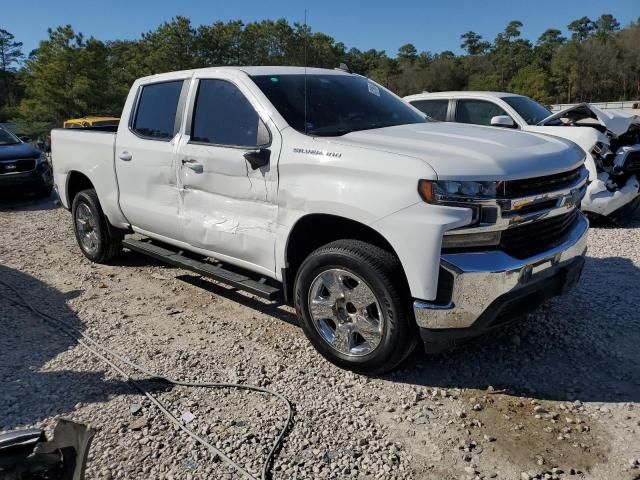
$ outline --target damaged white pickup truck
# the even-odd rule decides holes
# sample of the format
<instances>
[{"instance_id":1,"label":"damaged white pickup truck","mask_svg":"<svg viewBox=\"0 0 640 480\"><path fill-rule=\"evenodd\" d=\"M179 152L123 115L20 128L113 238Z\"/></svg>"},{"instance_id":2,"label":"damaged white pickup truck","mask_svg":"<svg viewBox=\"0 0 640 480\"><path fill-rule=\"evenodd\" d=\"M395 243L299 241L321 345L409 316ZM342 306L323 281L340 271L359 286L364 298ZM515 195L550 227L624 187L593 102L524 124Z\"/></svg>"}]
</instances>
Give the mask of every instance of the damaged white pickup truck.
<instances>
[{"instance_id":1,"label":"damaged white pickup truck","mask_svg":"<svg viewBox=\"0 0 640 480\"><path fill-rule=\"evenodd\" d=\"M528 97L508 93L463 91L453 92L424 93L405 97L406 101L436 120L509 128L542 133L568 139L579 145L587 155L585 164L589 171L590 183L582 203L582 210L593 216L609 217L614 220L625 220L640 204L640 117L620 111L601 110L587 103L575 105L553 114L543 106Z\"/></svg>"},{"instance_id":2,"label":"damaged white pickup truck","mask_svg":"<svg viewBox=\"0 0 640 480\"><path fill-rule=\"evenodd\" d=\"M98 263L111 260L125 247L271 300L280 299L295 306L302 328L316 349L334 364L360 372L379 373L396 367L422 339L430 352L498 327L572 287L582 272L589 224L577 207L585 192L588 174L584 166L584 152L569 141L540 135L426 121L422 114L379 85L363 77L340 71L286 67L210 68L170 73L140 79L132 86L118 129L53 130L52 149L56 188L63 205L71 210L77 242L85 256Z\"/></svg>"}]
</instances>

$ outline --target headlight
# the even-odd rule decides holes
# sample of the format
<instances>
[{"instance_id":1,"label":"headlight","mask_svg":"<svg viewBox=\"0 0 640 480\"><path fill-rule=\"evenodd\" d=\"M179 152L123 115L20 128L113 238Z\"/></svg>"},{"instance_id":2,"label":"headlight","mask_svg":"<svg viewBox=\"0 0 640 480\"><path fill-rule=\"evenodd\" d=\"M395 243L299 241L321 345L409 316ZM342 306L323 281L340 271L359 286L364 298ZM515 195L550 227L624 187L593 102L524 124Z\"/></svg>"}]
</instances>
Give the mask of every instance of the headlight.
<instances>
[{"instance_id":1,"label":"headlight","mask_svg":"<svg viewBox=\"0 0 640 480\"><path fill-rule=\"evenodd\" d=\"M467 208L472 209L472 218L467 227L478 225L481 222L494 223L497 214L494 204L498 193L504 190L504 181L459 181L443 180L439 181L419 180L418 191L424 201L431 204ZM494 202L484 202L492 205L483 207L483 200L494 200Z\"/></svg>"},{"instance_id":2,"label":"headlight","mask_svg":"<svg viewBox=\"0 0 640 480\"><path fill-rule=\"evenodd\" d=\"M499 189L503 182L489 181L456 181L446 180L438 181L420 180L418 187L419 193L424 201L433 204L463 204L470 201L484 198L491 199L496 198Z\"/></svg>"},{"instance_id":3,"label":"headlight","mask_svg":"<svg viewBox=\"0 0 640 480\"><path fill-rule=\"evenodd\" d=\"M43 164L41 163L46 163L48 159L45 153L41 153L39 157L36 158L36 165Z\"/></svg>"}]
</instances>

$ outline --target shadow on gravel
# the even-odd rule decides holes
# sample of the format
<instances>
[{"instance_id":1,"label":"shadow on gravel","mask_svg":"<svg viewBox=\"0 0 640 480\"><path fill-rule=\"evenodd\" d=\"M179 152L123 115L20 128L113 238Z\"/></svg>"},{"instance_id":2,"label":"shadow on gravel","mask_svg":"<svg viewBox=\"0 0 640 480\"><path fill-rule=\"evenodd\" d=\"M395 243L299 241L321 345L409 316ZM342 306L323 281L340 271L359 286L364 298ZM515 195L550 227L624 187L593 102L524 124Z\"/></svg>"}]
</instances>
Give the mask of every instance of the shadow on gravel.
<instances>
[{"instance_id":1,"label":"shadow on gravel","mask_svg":"<svg viewBox=\"0 0 640 480\"><path fill-rule=\"evenodd\" d=\"M295 326L299 325L295 315L282 308L285 304L276 302L262 301L242 293L235 288L213 282L201 277L190 275L180 275L175 278L196 287L207 291L216 295L221 296L244 306L274 317Z\"/></svg>"},{"instance_id":2,"label":"shadow on gravel","mask_svg":"<svg viewBox=\"0 0 640 480\"><path fill-rule=\"evenodd\" d=\"M40 211L53 210L61 207L57 203L57 195L53 192L48 198L36 197L25 194L19 195L14 195L0 194L0 212L5 211Z\"/></svg>"},{"instance_id":3,"label":"shadow on gravel","mask_svg":"<svg viewBox=\"0 0 640 480\"><path fill-rule=\"evenodd\" d=\"M76 404L107 401L111 396L137 393L129 383L122 381L105 379L105 369L109 368L89 355L72 352L65 354L64 367L60 368L63 361L55 358L76 346L77 342L50 325L21 305L21 300L10 290L0 283L0 431L22 428L36 423L48 417L68 414L74 410ZM63 293L26 274L0 265L0 279L18 289L37 309L65 322L76 329L84 330L82 322L66 305L67 300L76 296L81 292ZM156 387L166 389L164 385Z\"/></svg>"},{"instance_id":4,"label":"shadow on gravel","mask_svg":"<svg viewBox=\"0 0 640 480\"><path fill-rule=\"evenodd\" d=\"M109 261L109 265L123 267L144 267L159 266L172 271L175 267L166 263L162 262L151 257L127 250L125 250L115 258Z\"/></svg>"},{"instance_id":5,"label":"shadow on gravel","mask_svg":"<svg viewBox=\"0 0 640 480\"><path fill-rule=\"evenodd\" d=\"M501 331L471 341L446 354L431 356L424 355L421 349L408 360L403 369L384 377L391 381L432 387L486 389L489 385L516 395L525 395L550 400L577 400L593 402L640 402L640 269L628 259L619 257L601 258L588 257L582 279L574 291L568 295L551 300L523 322L512 325Z\"/></svg>"}]
</instances>

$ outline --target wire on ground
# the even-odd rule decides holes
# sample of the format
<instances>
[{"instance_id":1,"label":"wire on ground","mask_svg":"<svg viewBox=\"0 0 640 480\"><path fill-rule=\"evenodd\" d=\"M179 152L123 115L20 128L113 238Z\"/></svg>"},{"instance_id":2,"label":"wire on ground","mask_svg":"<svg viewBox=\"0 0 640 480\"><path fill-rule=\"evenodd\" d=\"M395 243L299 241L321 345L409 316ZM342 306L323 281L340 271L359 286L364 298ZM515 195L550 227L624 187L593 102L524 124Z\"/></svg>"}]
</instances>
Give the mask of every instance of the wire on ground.
<instances>
[{"instance_id":1,"label":"wire on ground","mask_svg":"<svg viewBox=\"0 0 640 480\"><path fill-rule=\"evenodd\" d=\"M135 370L151 377L156 380L183 387L213 388L222 388L252 391L266 394L275 397L284 403L287 409L287 420L276 439L264 462L260 479L267 480L270 476L270 468L277 452L282 444L284 438L293 422L293 408L288 399L280 393L258 386L229 383L211 383L189 382L169 378L150 371L97 342L80 330L64 321L39 310L26 300L19 290L0 279L0 284L10 290L19 298L20 302L6 295L0 295L15 304L27 309L53 327L74 339L81 345L115 370L129 383L148 398L169 420L197 442L205 447L247 479L254 480L258 479L216 447L180 422L166 407L147 390L116 364L106 357L111 356Z\"/></svg>"}]
</instances>

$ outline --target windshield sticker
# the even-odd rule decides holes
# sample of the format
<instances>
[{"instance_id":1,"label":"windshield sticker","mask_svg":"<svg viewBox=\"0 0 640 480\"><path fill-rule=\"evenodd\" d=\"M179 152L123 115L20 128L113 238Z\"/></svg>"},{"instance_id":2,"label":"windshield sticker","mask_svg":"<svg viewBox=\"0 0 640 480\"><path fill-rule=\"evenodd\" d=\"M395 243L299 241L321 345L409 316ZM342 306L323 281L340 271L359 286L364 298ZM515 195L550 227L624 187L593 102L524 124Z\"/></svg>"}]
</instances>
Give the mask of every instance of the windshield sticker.
<instances>
[{"instance_id":1,"label":"windshield sticker","mask_svg":"<svg viewBox=\"0 0 640 480\"><path fill-rule=\"evenodd\" d=\"M301 148L293 148L293 152L295 153L308 155L321 156L325 156L335 158L341 158L342 154L338 152L333 152L321 150Z\"/></svg>"},{"instance_id":2,"label":"windshield sticker","mask_svg":"<svg viewBox=\"0 0 640 480\"><path fill-rule=\"evenodd\" d=\"M368 82L368 90L370 93L379 97L380 96L380 92L379 88L375 84Z\"/></svg>"}]
</instances>

